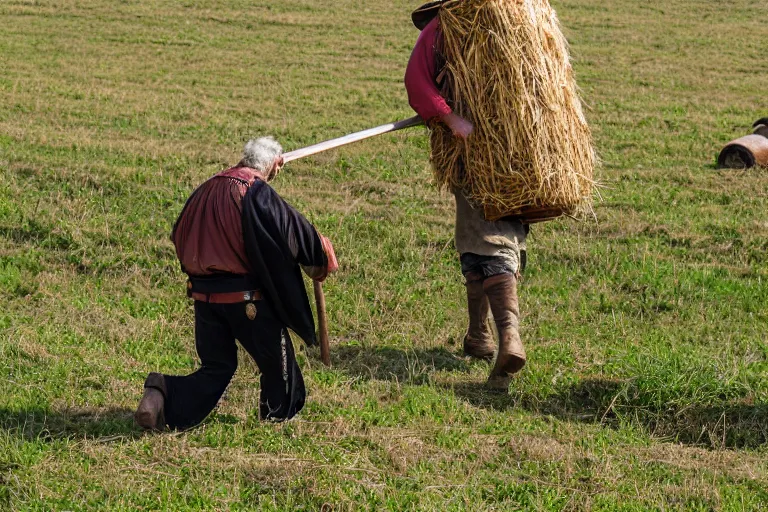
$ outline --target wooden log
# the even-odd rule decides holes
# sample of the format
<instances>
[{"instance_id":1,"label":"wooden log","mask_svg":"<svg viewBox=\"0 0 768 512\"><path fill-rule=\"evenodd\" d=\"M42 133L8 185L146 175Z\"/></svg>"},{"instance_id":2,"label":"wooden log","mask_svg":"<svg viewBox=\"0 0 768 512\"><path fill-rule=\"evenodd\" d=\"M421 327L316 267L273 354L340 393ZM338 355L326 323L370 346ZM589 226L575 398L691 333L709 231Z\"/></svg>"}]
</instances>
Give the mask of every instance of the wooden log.
<instances>
[{"instance_id":1,"label":"wooden log","mask_svg":"<svg viewBox=\"0 0 768 512\"><path fill-rule=\"evenodd\" d=\"M718 168L735 168L740 169L758 166L768 167L768 138L757 134L751 134L731 141L727 144L720 153L718 157Z\"/></svg>"}]
</instances>

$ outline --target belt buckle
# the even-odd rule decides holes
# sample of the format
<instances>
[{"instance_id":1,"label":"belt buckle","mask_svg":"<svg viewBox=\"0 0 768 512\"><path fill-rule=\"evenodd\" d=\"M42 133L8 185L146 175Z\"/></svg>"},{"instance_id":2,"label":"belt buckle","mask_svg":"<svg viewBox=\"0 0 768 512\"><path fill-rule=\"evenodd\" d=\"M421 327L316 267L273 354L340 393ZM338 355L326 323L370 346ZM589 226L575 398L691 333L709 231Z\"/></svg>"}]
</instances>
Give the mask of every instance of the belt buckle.
<instances>
[{"instance_id":1,"label":"belt buckle","mask_svg":"<svg viewBox=\"0 0 768 512\"><path fill-rule=\"evenodd\" d=\"M243 293L243 300L246 301L250 301L252 296L252 295L250 291L247 291Z\"/></svg>"}]
</instances>

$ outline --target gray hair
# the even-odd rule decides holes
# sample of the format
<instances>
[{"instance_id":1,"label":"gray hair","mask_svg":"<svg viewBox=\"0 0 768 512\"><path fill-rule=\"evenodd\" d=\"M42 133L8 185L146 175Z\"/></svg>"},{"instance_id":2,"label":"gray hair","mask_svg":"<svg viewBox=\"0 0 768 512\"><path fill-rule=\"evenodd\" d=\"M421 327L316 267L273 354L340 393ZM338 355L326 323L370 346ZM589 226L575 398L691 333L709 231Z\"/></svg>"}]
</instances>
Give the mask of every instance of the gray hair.
<instances>
[{"instance_id":1,"label":"gray hair","mask_svg":"<svg viewBox=\"0 0 768 512\"><path fill-rule=\"evenodd\" d=\"M274 162L282 153L282 147L273 137L269 136L249 140L246 144L243 151L243 155L241 163L245 166L256 169L262 172L266 172L270 170Z\"/></svg>"}]
</instances>

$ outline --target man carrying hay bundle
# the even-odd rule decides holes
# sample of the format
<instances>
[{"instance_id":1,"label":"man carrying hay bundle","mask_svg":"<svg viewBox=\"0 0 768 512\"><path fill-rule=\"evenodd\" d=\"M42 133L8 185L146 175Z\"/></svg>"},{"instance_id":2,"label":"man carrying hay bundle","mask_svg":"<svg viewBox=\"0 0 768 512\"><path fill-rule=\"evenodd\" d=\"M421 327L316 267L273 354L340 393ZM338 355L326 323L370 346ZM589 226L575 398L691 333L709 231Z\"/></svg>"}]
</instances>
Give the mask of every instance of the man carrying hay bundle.
<instances>
[{"instance_id":1,"label":"man carrying hay bundle","mask_svg":"<svg viewBox=\"0 0 768 512\"><path fill-rule=\"evenodd\" d=\"M405 80L410 105L425 121L431 130L431 161L437 182L454 193L456 204L455 242L466 281L469 323L463 346L466 355L490 361L497 355L487 383L491 389L508 390L511 376L525 366L526 355L520 336L517 282L524 265L528 224L589 210L595 157L589 131L583 116L568 57L566 42L560 31L556 16L546 0L442 0L431 2L414 11L411 18L421 32L408 63ZM498 331L498 351L487 321L490 309Z\"/></svg>"}]
</instances>

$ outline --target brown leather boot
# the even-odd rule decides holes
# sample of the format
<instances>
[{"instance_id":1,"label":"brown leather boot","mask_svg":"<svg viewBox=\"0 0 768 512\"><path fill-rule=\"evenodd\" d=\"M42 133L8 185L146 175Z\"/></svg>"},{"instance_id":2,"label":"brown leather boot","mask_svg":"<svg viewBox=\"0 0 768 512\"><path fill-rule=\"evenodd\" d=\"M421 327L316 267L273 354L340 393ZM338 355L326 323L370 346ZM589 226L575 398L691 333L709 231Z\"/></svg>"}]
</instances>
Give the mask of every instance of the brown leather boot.
<instances>
[{"instance_id":1,"label":"brown leather boot","mask_svg":"<svg viewBox=\"0 0 768 512\"><path fill-rule=\"evenodd\" d=\"M163 431L166 427L164 413L165 398L167 394L164 378L162 374L152 372L148 376L144 385L144 394L134 415L136 423L141 427L147 430Z\"/></svg>"},{"instance_id":2,"label":"brown leather boot","mask_svg":"<svg viewBox=\"0 0 768 512\"><path fill-rule=\"evenodd\" d=\"M489 302L483 290L483 284L478 275L476 280L473 275L468 275L466 284L469 322L468 330L464 338L463 345L464 354L469 356L488 361L492 361L494 356L494 340L488 324Z\"/></svg>"},{"instance_id":3,"label":"brown leather boot","mask_svg":"<svg viewBox=\"0 0 768 512\"><path fill-rule=\"evenodd\" d=\"M499 349L495 364L491 372L487 383L492 389L507 390L509 385L511 375L521 370L526 363L526 354L519 333L519 308L517 294L517 283L514 274L504 273L487 278L483 284L484 291L488 299L497 328L499 339Z\"/></svg>"}]
</instances>

